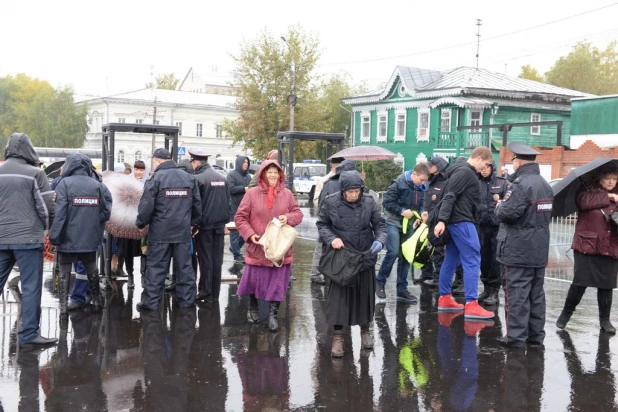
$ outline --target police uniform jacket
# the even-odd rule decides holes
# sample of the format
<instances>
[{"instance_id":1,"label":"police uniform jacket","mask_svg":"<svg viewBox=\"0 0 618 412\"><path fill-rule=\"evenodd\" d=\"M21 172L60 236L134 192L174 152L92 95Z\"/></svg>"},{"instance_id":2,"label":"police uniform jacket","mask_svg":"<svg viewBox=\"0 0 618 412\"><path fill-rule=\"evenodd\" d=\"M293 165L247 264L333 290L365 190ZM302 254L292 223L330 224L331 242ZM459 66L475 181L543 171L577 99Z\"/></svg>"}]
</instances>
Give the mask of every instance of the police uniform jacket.
<instances>
[{"instance_id":1,"label":"police uniform jacket","mask_svg":"<svg viewBox=\"0 0 618 412\"><path fill-rule=\"evenodd\" d=\"M446 170L449 165L446 160L440 159L444 161L438 166L439 172L431 177L428 183L428 187L425 192L424 203L424 211L431 213L435 208L442 198L447 182Z\"/></svg>"},{"instance_id":2,"label":"police uniform jacket","mask_svg":"<svg viewBox=\"0 0 618 412\"><path fill-rule=\"evenodd\" d=\"M492 173L486 178L481 177L480 184L479 221L480 226L491 226L498 228L500 222L499 221L495 213L495 209L498 201L503 199L507 191L507 182L504 178L496 176L495 165L492 165Z\"/></svg>"},{"instance_id":3,"label":"police uniform jacket","mask_svg":"<svg viewBox=\"0 0 618 412\"><path fill-rule=\"evenodd\" d=\"M220 229L230 221L230 194L228 182L226 178L206 163L198 167L195 172L195 176L198 182L201 199L201 209L202 217L199 225L200 229L209 230Z\"/></svg>"},{"instance_id":4,"label":"police uniform jacket","mask_svg":"<svg viewBox=\"0 0 618 412\"><path fill-rule=\"evenodd\" d=\"M514 179L508 189L503 201L496 208L495 213L501 224L497 238L497 260L507 266L538 268L547 266L550 238L549 227L552 214L553 192L550 186L540 174L539 164L535 163L529 163L521 166L514 175Z\"/></svg>"},{"instance_id":5,"label":"police uniform jacket","mask_svg":"<svg viewBox=\"0 0 618 412\"><path fill-rule=\"evenodd\" d=\"M201 218L200 195L197 181L194 176L188 174L177 166L175 162L170 160L159 165L155 171L148 179L144 187L144 192L139 204L136 226L142 228L149 224L148 243L177 243L186 242L191 239L191 226L199 225Z\"/></svg>"}]
</instances>

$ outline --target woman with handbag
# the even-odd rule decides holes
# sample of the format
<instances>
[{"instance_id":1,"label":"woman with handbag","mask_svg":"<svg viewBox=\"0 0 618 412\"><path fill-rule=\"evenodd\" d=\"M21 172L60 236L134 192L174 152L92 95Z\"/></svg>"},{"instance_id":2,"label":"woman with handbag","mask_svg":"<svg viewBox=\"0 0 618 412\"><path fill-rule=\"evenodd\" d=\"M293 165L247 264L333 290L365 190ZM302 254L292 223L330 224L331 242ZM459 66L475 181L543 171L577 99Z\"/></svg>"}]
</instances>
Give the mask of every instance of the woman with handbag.
<instances>
[{"instance_id":1,"label":"woman with handbag","mask_svg":"<svg viewBox=\"0 0 618 412\"><path fill-rule=\"evenodd\" d=\"M234 221L238 231L246 243L245 268L237 292L239 296L249 295L250 303L248 314L248 321L255 323L259 321L258 298L269 302L269 330L275 333L278 329L278 309L286 294L291 273L291 265L293 261L293 252L292 247L287 251L279 267L266 257L263 247L257 241L263 236L269 223L275 218L283 225L296 226L302 222L303 215L291 191L285 188L285 178L282 168L275 160L267 160L262 163L258 172L258 186L249 189L239 205Z\"/></svg>"},{"instance_id":2,"label":"woman with handbag","mask_svg":"<svg viewBox=\"0 0 618 412\"><path fill-rule=\"evenodd\" d=\"M337 249L344 247L362 253L364 257L364 263L355 280L348 286L342 286L328 279L326 298L327 303L326 314L328 323L333 325L334 333L331 353L332 357L342 357L344 353L344 343L343 330L344 326L360 325L362 348L373 349L373 337L371 336L370 325L373 320L375 308L375 292L376 288L375 267L378 252L382 249L387 237L386 224L374 199L367 194L363 194L364 183L358 171L341 172L340 181L341 192L327 197L320 208L317 224L319 235L325 245Z\"/></svg>"},{"instance_id":3,"label":"woman with handbag","mask_svg":"<svg viewBox=\"0 0 618 412\"><path fill-rule=\"evenodd\" d=\"M578 214L572 246L574 253L574 278L568 292L563 310L556 323L558 329L564 329L584 294L587 287L597 288L597 296L599 311L600 326L603 331L610 334L615 334L616 330L610 321L610 315L613 289L617 287L618 262L618 232L616 224L612 220L612 215L618 213L618 167L612 162L604 166L588 187L582 187L576 195Z\"/></svg>"}]
</instances>

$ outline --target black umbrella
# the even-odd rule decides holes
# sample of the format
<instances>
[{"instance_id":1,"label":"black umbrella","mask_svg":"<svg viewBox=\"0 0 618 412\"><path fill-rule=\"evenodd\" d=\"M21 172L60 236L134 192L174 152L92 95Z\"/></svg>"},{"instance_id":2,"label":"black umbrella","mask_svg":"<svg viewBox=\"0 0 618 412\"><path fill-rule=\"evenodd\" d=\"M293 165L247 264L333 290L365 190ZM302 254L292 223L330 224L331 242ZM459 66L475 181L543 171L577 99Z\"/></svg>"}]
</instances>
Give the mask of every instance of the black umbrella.
<instances>
[{"instance_id":1,"label":"black umbrella","mask_svg":"<svg viewBox=\"0 0 618 412\"><path fill-rule=\"evenodd\" d=\"M53 180L54 179L59 176L60 176L60 173L61 169L65 162L64 160L60 161L57 161L53 163L52 163L45 168L45 172L48 178Z\"/></svg>"},{"instance_id":2,"label":"black umbrella","mask_svg":"<svg viewBox=\"0 0 618 412\"><path fill-rule=\"evenodd\" d=\"M611 162L615 162L618 166L618 159L606 158L597 158L589 163L574 169L563 179L556 183L553 187L554 194L553 209L553 216L563 217L571 215L577 211L576 198L576 194L583 185L591 183L592 176L603 166Z\"/></svg>"}]
</instances>

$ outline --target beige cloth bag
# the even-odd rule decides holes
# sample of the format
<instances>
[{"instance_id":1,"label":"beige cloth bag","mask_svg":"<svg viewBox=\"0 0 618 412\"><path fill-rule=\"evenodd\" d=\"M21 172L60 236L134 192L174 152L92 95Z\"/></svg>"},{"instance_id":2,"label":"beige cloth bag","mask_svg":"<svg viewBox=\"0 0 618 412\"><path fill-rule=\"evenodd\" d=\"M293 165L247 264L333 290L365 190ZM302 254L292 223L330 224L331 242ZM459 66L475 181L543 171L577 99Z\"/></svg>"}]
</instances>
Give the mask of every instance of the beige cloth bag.
<instances>
[{"instance_id":1,"label":"beige cloth bag","mask_svg":"<svg viewBox=\"0 0 618 412\"><path fill-rule=\"evenodd\" d=\"M273 220L269 222L264 233L260 238L257 243L263 247L266 258L272 262L276 267L280 267L287 252L293 244L297 236L297 231L292 227L286 224L284 226L277 218L273 218Z\"/></svg>"}]
</instances>

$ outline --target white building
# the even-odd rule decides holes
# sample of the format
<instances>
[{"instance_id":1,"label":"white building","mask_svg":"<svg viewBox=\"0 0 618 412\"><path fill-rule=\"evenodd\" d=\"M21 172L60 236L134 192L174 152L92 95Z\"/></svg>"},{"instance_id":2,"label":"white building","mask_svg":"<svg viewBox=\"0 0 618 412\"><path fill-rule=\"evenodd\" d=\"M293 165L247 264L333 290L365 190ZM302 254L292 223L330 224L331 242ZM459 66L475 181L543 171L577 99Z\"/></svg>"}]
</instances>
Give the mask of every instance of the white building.
<instances>
[{"instance_id":1,"label":"white building","mask_svg":"<svg viewBox=\"0 0 618 412\"><path fill-rule=\"evenodd\" d=\"M221 71L215 66L211 66L207 72L199 72L191 68L177 86L177 90L191 92L200 93L217 94L234 95L235 91L233 84L238 76L236 72L230 71Z\"/></svg>"},{"instance_id":2,"label":"white building","mask_svg":"<svg viewBox=\"0 0 618 412\"><path fill-rule=\"evenodd\" d=\"M226 119L233 120L238 117L238 111L233 107L235 96L187 92L172 90L159 90L146 89L117 95L77 100L79 104L88 104L88 122L90 129L86 137L85 149L102 149L102 125L109 123L135 123L173 125L180 127L179 148L185 147L187 151L193 149L205 151L213 156L224 158L232 158L239 154L246 154L243 143L234 145L231 137L224 135L221 127ZM116 161L132 163L136 160L147 159L152 153L152 135L136 133L117 133L115 143ZM156 137L155 147L163 146L164 139L162 135Z\"/></svg>"}]
</instances>

